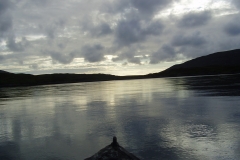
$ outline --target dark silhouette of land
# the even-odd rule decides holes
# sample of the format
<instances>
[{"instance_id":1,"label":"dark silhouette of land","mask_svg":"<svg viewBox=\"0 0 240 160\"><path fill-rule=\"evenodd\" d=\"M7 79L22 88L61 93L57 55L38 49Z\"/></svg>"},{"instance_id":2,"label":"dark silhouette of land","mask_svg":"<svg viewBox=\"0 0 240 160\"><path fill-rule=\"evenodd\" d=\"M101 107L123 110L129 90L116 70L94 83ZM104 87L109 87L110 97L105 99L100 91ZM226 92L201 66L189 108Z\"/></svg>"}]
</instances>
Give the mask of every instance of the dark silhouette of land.
<instances>
[{"instance_id":1,"label":"dark silhouette of land","mask_svg":"<svg viewBox=\"0 0 240 160\"><path fill-rule=\"evenodd\" d=\"M41 75L21 74L17 74L11 73L4 71L0 71L0 87L25 86L41 85L52 84L73 83L84 82L105 81L116 80L142 79L147 78L173 77L186 76L209 75L226 74L231 74L240 73L240 49L235 50L227 51L215 53L197 58L186 62L181 64L175 65L161 72L146 75L126 76L119 76L103 74L49 74Z\"/></svg>"},{"instance_id":2,"label":"dark silhouette of land","mask_svg":"<svg viewBox=\"0 0 240 160\"><path fill-rule=\"evenodd\" d=\"M181 64L175 65L161 72L157 73L149 74L148 76L153 78L156 77L168 77L189 76L206 75L227 74L231 74L240 73L240 49L236 49L238 50L233 50L229 51L219 52L196 58L196 59L191 60Z\"/></svg>"}]
</instances>

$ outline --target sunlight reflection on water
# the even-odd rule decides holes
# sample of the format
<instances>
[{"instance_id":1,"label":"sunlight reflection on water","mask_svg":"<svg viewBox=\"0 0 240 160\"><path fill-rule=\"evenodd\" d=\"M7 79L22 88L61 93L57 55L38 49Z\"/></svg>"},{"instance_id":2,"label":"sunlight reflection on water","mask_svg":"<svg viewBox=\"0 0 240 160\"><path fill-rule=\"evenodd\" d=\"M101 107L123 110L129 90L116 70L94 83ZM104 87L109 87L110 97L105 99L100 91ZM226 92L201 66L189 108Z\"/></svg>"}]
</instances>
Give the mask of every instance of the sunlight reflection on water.
<instances>
[{"instance_id":1,"label":"sunlight reflection on water","mask_svg":"<svg viewBox=\"0 0 240 160\"><path fill-rule=\"evenodd\" d=\"M111 143L112 136L116 135L120 144L135 155L142 159L166 159L170 160L205 159L230 159L237 160L239 156L240 140L239 132L240 130L240 112L239 85L235 84L234 89L230 86L229 90L225 87L227 82L223 81L216 83L216 80L220 77L212 77L208 78L204 77L195 77L191 78L175 78L121 81L67 84L30 87L8 88L2 88L0 94L0 159L9 159L13 160L18 159L26 160L39 159L57 159L61 160L68 159L83 159L90 156L105 146ZM213 88L207 85L212 82L217 86ZM223 78L234 82L234 77Z\"/></svg>"}]
</instances>

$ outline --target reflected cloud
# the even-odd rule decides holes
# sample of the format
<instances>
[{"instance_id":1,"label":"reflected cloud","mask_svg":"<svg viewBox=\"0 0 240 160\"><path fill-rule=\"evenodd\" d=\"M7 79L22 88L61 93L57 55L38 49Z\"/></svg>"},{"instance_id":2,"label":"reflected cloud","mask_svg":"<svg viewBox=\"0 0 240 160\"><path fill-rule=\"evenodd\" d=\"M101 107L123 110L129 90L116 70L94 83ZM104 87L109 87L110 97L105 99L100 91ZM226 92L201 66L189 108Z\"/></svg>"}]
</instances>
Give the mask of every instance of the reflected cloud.
<instances>
[{"instance_id":1,"label":"reflected cloud","mask_svg":"<svg viewBox=\"0 0 240 160\"><path fill-rule=\"evenodd\" d=\"M240 130L239 128L240 117L239 98L235 96L222 96L222 88L229 84L227 81L232 81L231 85L238 85L238 77L230 75L226 77L222 76L154 79L144 80L119 81L73 84L53 85L38 87L23 87L21 92L28 96L18 98L18 88L6 90L4 94L9 98L0 98L0 158L5 157L14 160L15 156L12 152L14 151L17 156L25 160L32 160L40 157L44 160L55 159L83 159L92 155L105 146L111 143L112 136L117 136L120 144L129 151L133 153L141 159L194 160L228 158L237 160L239 147L238 143L240 139L238 134ZM224 93L231 95L234 91L231 87L225 89ZM215 83L215 87L211 86Z\"/></svg>"}]
</instances>

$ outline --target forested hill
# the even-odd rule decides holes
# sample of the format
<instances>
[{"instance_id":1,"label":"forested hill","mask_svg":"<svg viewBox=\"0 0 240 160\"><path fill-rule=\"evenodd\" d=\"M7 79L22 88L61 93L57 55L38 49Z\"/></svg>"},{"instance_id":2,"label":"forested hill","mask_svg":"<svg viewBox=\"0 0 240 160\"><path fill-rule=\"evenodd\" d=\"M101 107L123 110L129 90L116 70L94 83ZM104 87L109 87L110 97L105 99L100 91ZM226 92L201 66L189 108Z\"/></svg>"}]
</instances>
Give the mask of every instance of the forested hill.
<instances>
[{"instance_id":1,"label":"forested hill","mask_svg":"<svg viewBox=\"0 0 240 160\"><path fill-rule=\"evenodd\" d=\"M149 77L161 77L190 76L201 75L222 74L227 74L240 73L240 49L228 51L223 52L219 52L200 57L191 60L181 64L175 65L161 72L147 75Z\"/></svg>"}]
</instances>

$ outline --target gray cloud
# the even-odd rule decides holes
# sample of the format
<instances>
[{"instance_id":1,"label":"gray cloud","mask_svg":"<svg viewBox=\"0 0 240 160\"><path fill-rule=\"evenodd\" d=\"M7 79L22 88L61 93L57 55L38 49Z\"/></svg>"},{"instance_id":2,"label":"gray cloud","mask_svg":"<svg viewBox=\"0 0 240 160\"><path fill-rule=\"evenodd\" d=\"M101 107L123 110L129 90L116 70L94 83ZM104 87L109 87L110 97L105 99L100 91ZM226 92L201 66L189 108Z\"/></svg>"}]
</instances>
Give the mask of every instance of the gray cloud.
<instances>
[{"instance_id":1,"label":"gray cloud","mask_svg":"<svg viewBox=\"0 0 240 160\"><path fill-rule=\"evenodd\" d=\"M40 25L39 26L39 27L45 34L49 39L54 39L58 36L59 32L63 32L64 26L65 28L66 20L62 19L57 19L59 20L54 20L54 21L50 23L52 24Z\"/></svg>"},{"instance_id":2,"label":"gray cloud","mask_svg":"<svg viewBox=\"0 0 240 160\"><path fill-rule=\"evenodd\" d=\"M5 59L4 56L0 55L0 61L3 61Z\"/></svg>"},{"instance_id":3,"label":"gray cloud","mask_svg":"<svg viewBox=\"0 0 240 160\"><path fill-rule=\"evenodd\" d=\"M61 67L70 67L69 63L75 63L74 58L84 58L87 64L105 60L104 55L119 56L113 59L111 65L109 61L103 64L115 66L114 62L119 61L128 63L141 64L141 62L150 60L150 63L157 63L167 61L174 61L176 57L186 57L190 58L200 56L218 51L239 48L240 30L239 20L235 18L240 14L234 14L237 8L233 8L233 12L229 15L224 15L230 11L223 7L219 6L216 10L212 11L210 6L208 11L197 11L189 12L188 6L183 6L184 1L174 0L101 0L84 1L52 0L0 0L0 31L1 63L0 67L6 64L11 67L18 59L25 62L24 66L32 64L32 56L37 57L45 60L40 60L37 58L34 62L48 62L50 56L54 62L62 63ZM174 10L177 8L170 8L174 2L185 10L178 11L185 14L179 18L175 18L181 16ZM230 0L236 6L240 6L239 0ZM149 55L149 57L140 58L144 55ZM201 33L194 32L197 28ZM8 51L12 52L8 54L4 54ZM26 39L21 40L22 37L26 37ZM187 2L191 4L193 0ZM219 14L222 16L212 16ZM99 64L96 63L91 66L97 65ZM180 52L183 55L179 56Z\"/></svg>"},{"instance_id":4,"label":"gray cloud","mask_svg":"<svg viewBox=\"0 0 240 160\"><path fill-rule=\"evenodd\" d=\"M140 13L147 15L151 15L157 11L161 10L162 8L166 8L167 6L168 5L172 3L174 1L172 0L147 0L149 1L143 0L130 0L131 5L138 9Z\"/></svg>"},{"instance_id":5,"label":"gray cloud","mask_svg":"<svg viewBox=\"0 0 240 160\"><path fill-rule=\"evenodd\" d=\"M112 59L113 63L114 62L126 60L130 63L139 64L141 64L141 61L139 57L135 57L135 55L136 55L134 50L131 49L118 55L118 57Z\"/></svg>"},{"instance_id":6,"label":"gray cloud","mask_svg":"<svg viewBox=\"0 0 240 160\"><path fill-rule=\"evenodd\" d=\"M4 11L5 13L8 8L9 10L11 3L10 5L10 1L6 0L0 0L0 13L1 15Z\"/></svg>"},{"instance_id":7,"label":"gray cloud","mask_svg":"<svg viewBox=\"0 0 240 160\"><path fill-rule=\"evenodd\" d=\"M21 38L23 39L19 42L16 42L15 38L12 36L10 36L8 37L7 46L9 49L10 50L14 52L20 52L24 51L26 46L28 45L28 40L27 42L26 38Z\"/></svg>"},{"instance_id":8,"label":"gray cloud","mask_svg":"<svg viewBox=\"0 0 240 160\"><path fill-rule=\"evenodd\" d=\"M5 13L4 13L0 15L0 33L1 31L0 35L1 35L5 32L10 30L12 27L12 20L11 16Z\"/></svg>"},{"instance_id":9,"label":"gray cloud","mask_svg":"<svg viewBox=\"0 0 240 160\"><path fill-rule=\"evenodd\" d=\"M224 30L228 35L232 36L236 36L240 35L240 28L239 19L236 19L232 22L231 22L225 26Z\"/></svg>"},{"instance_id":10,"label":"gray cloud","mask_svg":"<svg viewBox=\"0 0 240 160\"><path fill-rule=\"evenodd\" d=\"M45 53L50 55L52 59L60 63L64 64L68 64L72 62L75 57L75 52L72 52L69 54L64 53L55 51L45 51Z\"/></svg>"},{"instance_id":11,"label":"gray cloud","mask_svg":"<svg viewBox=\"0 0 240 160\"><path fill-rule=\"evenodd\" d=\"M39 68L39 65L37 64L33 64L29 66L29 68L34 69L35 69L35 70Z\"/></svg>"},{"instance_id":12,"label":"gray cloud","mask_svg":"<svg viewBox=\"0 0 240 160\"><path fill-rule=\"evenodd\" d=\"M85 61L92 62L99 62L104 60L105 59L104 57L104 53L103 55L104 48L103 46L99 44L94 44L96 45L86 45L82 47L81 54L84 57Z\"/></svg>"},{"instance_id":13,"label":"gray cloud","mask_svg":"<svg viewBox=\"0 0 240 160\"><path fill-rule=\"evenodd\" d=\"M122 20L118 22L115 32L115 42L120 46L130 46L131 44L140 42L145 41L148 36L155 36L160 35L164 27L162 23L158 21L142 22L141 23L140 19L132 19L130 20Z\"/></svg>"},{"instance_id":14,"label":"gray cloud","mask_svg":"<svg viewBox=\"0 0 240 160\"><path fill-rule=\"evenodd\" d=\"M101 22L100 24L96 25L94 25L88 18L84 18L86 19L82 22L82 27L83 31L85 31L89 32L90 35L94 37L99 37L111 34L113 32L109 24L105 22Z\"/></svg>"},{"instance_id":15,"label":"gray cloud","mask_svg":"<svg viewBox=\"0 0 240 160\"><path fill-rule=\"evenodd\" d=\"M36 5L38 7L44 7L48 5L51 1L52 0L31 0L32 4Z\"/></svg>"},{"instance_id":16,"label":"gray cloud","mask_svg":"<svg viewBox=\"0 0 240 160\"><path fill-rule=\"evenodd\" d=\"M240 1L238 0L231 0L231 1L233 4L234 5L238 8L240 9Z\"/></svg>"},{"instance_id":17,"label":"gray cloud","mask_svg":"<svg viewBox=\"0 0 240 160\"><path fill-rule=\"evenodd\" d=\"M45 29L46 34L48 38L53 39L54 39L56 35L55 31L56 33L56 28L54 27L49 27Z\"/></svg>"},{"instance_id":18,"label":"gray cloud","mask_svg":"<svg viewBox=\"0 0 240 160\"><path fill-rule=\"evenodd\" d=\"M95 28L94 27L94 31L93 31L95 35L100 36L107 35L112 33L112 30L110 26L108 25L110 24L104 23L101 24Z\"/></svg>"},{"instance_id":19,"label":"gray cloud","mask_svg":"<svg viewBox=\"0 0 240 160\"><path fill-rule=\"evenodd\" d=\"M150 63L153 64L154 64L165 61L169 61L174 60L175 56L176 56L176 52L174 48L171 46L166 44L162 46L158 51L153 53L150 58Z\"/></svg>"},{"instance_id":20,"label":"gray cloud","mask_svg":"<svg viewBox=\"0 0 240 160\"><path fill-rule=\"evenodd\" d=\"M201 26L207 24L207 23L212 17L211 12L209 11L206 11L202 12L192 12L187 14L183 16L181 20L179 21L178 26L185 28L186 27L194 27Z\"/></svg>"},{"instance_id":21,"label":"gray cloud","mask_svg":"<svg viewBox=\"0 0 240 160\"><path fill-rule=\"evenodd\" d=\"M11 6L10 2L6 0L0 0L0 35L1 37L4 36L4 33L10 30L11 28L12 30L12 18L9 12L9 10Z\"/></svg>"},{"instance_id":22,"label":"gray cloud","mask_svg":"<svg viewBox=\"0 0 240 160\"><path fill-rule=\"evenodd\" d=\"M172 41L172 45L175 46L188 46L197 47L201 46L206 43L206 42L205 38L201 36L199 32L195 32L197 33L193 33L192 35L187 35L179 34L173 37Z\"/></svg>"},{"instance_id":23,"label":"gray cloud","mask_svg":"<svg viewBox=\"0 0 240 160\"><path fill-rule=\"evenodd\" d=\"M147 0L149 1L143 0L122 0L120 1L115 1L111 3L105 3L103 6L104 11L110 12L113 13L122 13L125 11L133 8L137 10L143 19L144 18L148 18L152 16L158 11L162 10L162 9L167 7L175 1L173 0Z\"/></svg>"}]
</instances>

